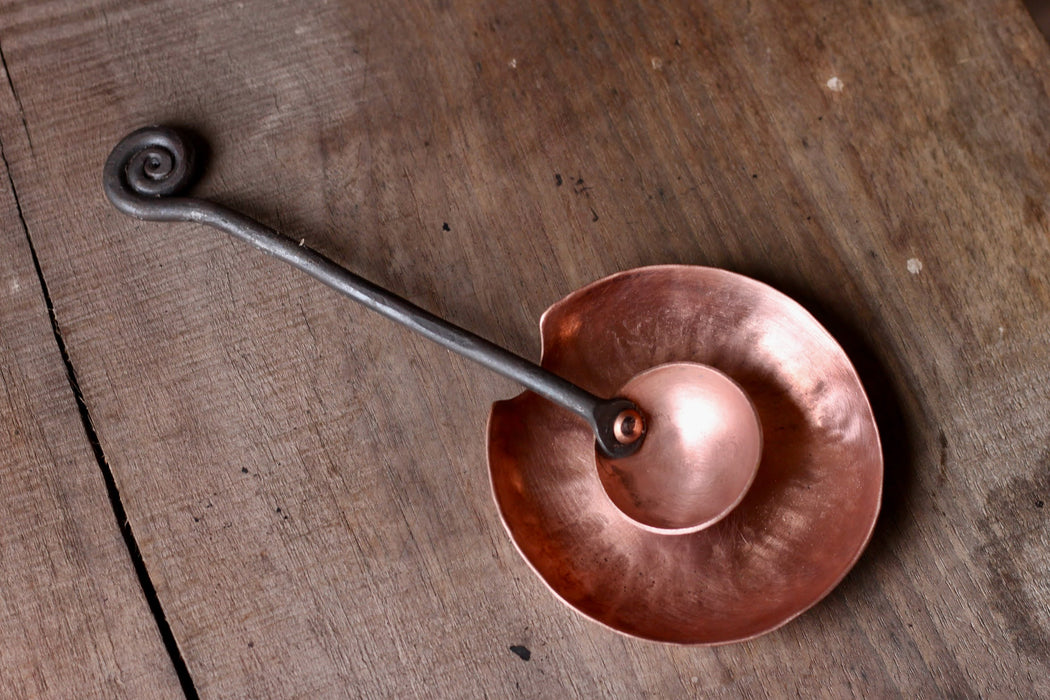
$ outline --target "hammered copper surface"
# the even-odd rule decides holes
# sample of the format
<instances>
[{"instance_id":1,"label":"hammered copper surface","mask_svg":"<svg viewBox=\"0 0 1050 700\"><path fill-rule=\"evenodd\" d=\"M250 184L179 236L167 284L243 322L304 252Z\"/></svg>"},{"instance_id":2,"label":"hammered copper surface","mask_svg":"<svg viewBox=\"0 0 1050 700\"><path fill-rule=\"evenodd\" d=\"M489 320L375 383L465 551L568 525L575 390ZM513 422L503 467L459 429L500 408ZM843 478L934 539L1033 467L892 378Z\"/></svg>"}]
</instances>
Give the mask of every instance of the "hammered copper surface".
<instances>
[{"instance_id":1,"label":"hammered copper surface","mask_svg":"<svg viewBox=\"0 0 1050 700\"><path fill-rule=\"evenodd\" d=\"M529 392L493 405L489 426L489 466L495 498L509 533L524 557L558 596L582 613L622 633L668 642L703 644L727 643L759 635L786 623L824 597L854 564L870 537L880 506L883 468L880 444L870 405L851 363L833 338L796 302L766 285L723 270L684 266L659 266L623 272L587 286L549 308L541 321L544 366L597 394L609 396L640 372L668 362L697 362L717 368L738 383L753 401L763 428L763 458L754 481L743 501L724 520L688 536L660 534L638 527L623 516L604 493L595 465L593 437L583 421Z\"/></svg>"},{"instance_id":2,"label":"hammered copper surface","mask_svg":"<svg viewBox=\"0 0 1050 700\"><path fill-rule=\"evenodd\" d=\"M762 433L756 409L742 389L726 375L712 367L689 362L676 362L657 366L636 375L614 394L632 401L645 412L646 436L639 452L615 460L595 449L598 474L607 495L623 514L643 527L675 534L693 533L718 521L741 501L756 475L762 450Z\"/></svg>"}]
</instances>

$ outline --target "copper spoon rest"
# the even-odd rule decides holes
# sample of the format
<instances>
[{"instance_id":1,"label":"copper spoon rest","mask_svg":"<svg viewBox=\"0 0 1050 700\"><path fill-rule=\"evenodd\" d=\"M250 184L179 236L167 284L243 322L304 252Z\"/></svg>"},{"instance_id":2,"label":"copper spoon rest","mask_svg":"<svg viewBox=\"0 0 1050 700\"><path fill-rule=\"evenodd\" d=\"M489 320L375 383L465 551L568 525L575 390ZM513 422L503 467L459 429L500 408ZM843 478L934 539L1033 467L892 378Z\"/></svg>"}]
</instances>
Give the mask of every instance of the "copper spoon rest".
<instances>
[{"instance_id":1,"label":"copper spoon rest","mask_svg":"<svg viewBox=\"0 0 1050 700\"><path fill-rule=\"evenodd\" d=\"M576 291L547 310L541 321L542 365L595 392L614 390L646 368L671 362L698 362L723 370L749 394L760 417L764 439L761 465L744 499L725 518L696 534L657 534L632 524L610 500L593 474L594 449L584 429L529 392L493 405L489 423L489 464L494 494L506 527L522 555L556 595L579 612L619 632L647 639L685 644L721 644L745 640L776 629L818 602L848 573L870 539L880 507L883 479L882 451L874 416L858 376L842 348L803 307L769 286L737 274L713 268L668 265L631 270L608 277Z\"/></svg>"}]
</instances>

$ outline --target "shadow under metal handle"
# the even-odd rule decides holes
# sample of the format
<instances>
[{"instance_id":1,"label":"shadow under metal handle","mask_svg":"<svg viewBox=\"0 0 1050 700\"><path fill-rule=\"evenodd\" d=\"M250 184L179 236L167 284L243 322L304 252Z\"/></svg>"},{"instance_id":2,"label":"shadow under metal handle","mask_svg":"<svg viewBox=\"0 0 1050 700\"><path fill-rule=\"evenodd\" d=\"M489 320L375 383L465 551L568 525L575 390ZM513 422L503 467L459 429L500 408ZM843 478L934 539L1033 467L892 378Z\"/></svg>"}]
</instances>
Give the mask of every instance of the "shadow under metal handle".
<instances>
[{"instance_id":1,"label":"shadow under metal handle","mask_svg":"<svg viewBox=\"0 0 1050 700\"><path fill-rule=\"evenodd\" d=\"M203 199L179 196L190 184L196 172L194 149L178 132L165 126L144 127L126 136L113 150L104 165L103 186L107 197L117 209L130 216L150 221L192 221L220 229L294 266L344 295L461 355L515 381L583 418L593 430L598 447L611 458L620 458L635 453L644 439L644 424L635 404L623 398L603 399L501 347L428 312L385 289L349 271L302 243L279 233L234 210Z\"/></svg>"}]
</instances>

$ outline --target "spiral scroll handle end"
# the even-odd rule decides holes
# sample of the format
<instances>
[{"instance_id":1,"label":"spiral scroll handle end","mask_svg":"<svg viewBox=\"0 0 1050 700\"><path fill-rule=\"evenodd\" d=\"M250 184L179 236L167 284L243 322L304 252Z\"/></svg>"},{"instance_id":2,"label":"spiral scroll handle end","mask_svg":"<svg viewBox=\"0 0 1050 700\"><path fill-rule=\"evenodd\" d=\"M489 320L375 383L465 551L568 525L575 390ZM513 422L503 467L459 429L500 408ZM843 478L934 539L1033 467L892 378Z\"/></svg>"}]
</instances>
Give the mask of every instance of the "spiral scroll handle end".
<instances>
[{"instance_id":1,"label":"spiral scroll handle end","mask_svg":"<svg viewBox=\"0 0 1050 700\"><path fill-rule=\"evenodd\" d=\"M107 158L103 173L103 188L107 197L116 208L128 215L142 220L161 221L192 220L195 208L192 201L178 196L190 185L195 175L195 150L187 138L173 128L162 126L150 126L136 130L121 140Z\"/></svg>"}]
</instances>

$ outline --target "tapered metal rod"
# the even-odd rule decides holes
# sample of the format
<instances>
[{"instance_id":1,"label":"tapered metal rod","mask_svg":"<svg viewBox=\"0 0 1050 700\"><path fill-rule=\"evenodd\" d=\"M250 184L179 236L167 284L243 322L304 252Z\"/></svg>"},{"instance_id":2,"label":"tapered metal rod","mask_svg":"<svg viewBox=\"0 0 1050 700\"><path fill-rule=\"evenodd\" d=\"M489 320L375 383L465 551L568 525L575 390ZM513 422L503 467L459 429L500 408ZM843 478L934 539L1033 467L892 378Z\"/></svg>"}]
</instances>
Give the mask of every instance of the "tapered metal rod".
<instances>
[{"instance_id":1,"label":"tapered metal rod","mask_svg":"<svg viewBox=\"0 0 1050 700\"><path fill-rule=\"evenodd\" d=\"M103 177L104 192L115 207L129 216L150 221L193 221L219 229L290 264L359 303L453 351L515 381L583 418L590 426L603 453L613 457L625 457L637 451L644 437L644 422L634 403L622 398L604 399L477 335L436 316L385 289L353 273L299 241L294 240L234 210L204 199L180 196L195 176L195 152L179 132L166 127L146 127L129 134L114 148L105 165Z\"/></svg>"}]
</instances>

